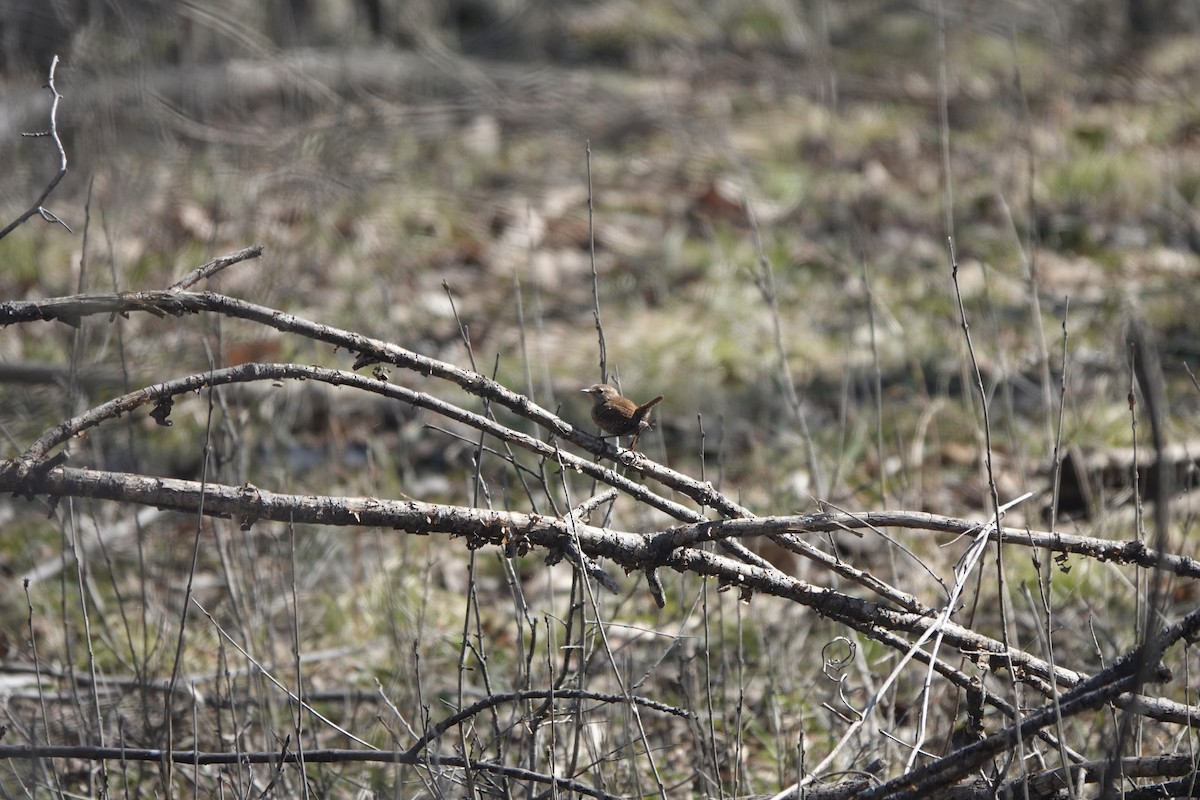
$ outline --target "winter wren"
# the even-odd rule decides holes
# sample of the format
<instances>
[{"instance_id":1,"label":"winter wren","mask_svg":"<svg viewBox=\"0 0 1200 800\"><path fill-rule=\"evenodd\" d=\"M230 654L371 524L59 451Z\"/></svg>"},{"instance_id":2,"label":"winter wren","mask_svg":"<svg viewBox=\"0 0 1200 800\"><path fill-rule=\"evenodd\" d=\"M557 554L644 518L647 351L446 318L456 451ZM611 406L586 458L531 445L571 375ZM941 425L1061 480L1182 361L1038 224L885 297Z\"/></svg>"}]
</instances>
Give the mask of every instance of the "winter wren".
<instances>
[{"instance_id":1,"label":"winter wren","mask_svg":"<svg viewBox=\"0 0 1200 800\"><path fill-rule=\"evenodd\" d=\"M652 408L665 398L661 395L639 406L632 401L620 395L615 388L606 384L596 384L581 390L592 395L594 403L591 413L593 421L606 433L617 436L632 435L635 442L640 433L649 427Z\"/></svg>"}]
</instances>

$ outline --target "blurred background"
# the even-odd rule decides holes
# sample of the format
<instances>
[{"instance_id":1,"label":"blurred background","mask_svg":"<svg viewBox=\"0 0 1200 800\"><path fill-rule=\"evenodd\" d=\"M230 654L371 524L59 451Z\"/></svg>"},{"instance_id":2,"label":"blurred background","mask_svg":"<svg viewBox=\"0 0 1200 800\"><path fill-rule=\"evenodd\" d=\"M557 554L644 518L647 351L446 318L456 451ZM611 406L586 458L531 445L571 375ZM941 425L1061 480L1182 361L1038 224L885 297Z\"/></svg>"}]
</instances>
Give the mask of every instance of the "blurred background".
<instances>
[{"instance_id":1,"label":"blurred background","mask_svg":"<svg viewBox=\"0 0 1200 800\"><path fill-rule=\"evenodd\" d=\"M955 236L967 308L985 314L983 368L1013 414L1005 419L1036 437L1020 459L1045 459L1056 381L1047 382L1068 298L1074 313L1072 360L1088 379L1088 413L1070 422L1125 431L1123 375L1122 317L1134 307L1152 322L1174 376L1198 340L1190 305L1200 244L1200 108L1194 96L1200 11L1190 2L1027 3L739 2L270 2L264 3L10 2L1 21L0 161L5 219L26 208L57 166L46 140L18 136L47 126L46 74L52 54L59 54L60 125L72 169L49 203L77 233L38 222L8 238L0 294L9 298L162 287L213 256L259 242L267 248L263 261L230 270L215 283L221 291L398 342L427 355L459 361L465 356L451 297L480 363L542 404L586 423L586 401L573 390L598 379L587 208L590 141L595 251L610 367L635 400L665 393L663 436L678 457L696 458L698 413L708 421L708 454L748 477L756 503L846 497L876 481L853 471L911 455L897 430L913 428L936 398L960 396L963 361L945 240ZM140 335L154 320L129 320L141 367L207 364L204 348ZM217 360L298 357L280 338L229 326ZM931 435L973 441L977 424L967 407L933 416ZM4 360L26 362L55 357L10 330L0 340ZM972 481L977 462L938 440L921 458L965 462ZM815 436L824 465L793 458ZM910 507L942 503L922 490L903 499ZM82 363L101 366L105 352L85 346ZM762 483L758 469L790 467Z\"/></svg>"}]
</instances>

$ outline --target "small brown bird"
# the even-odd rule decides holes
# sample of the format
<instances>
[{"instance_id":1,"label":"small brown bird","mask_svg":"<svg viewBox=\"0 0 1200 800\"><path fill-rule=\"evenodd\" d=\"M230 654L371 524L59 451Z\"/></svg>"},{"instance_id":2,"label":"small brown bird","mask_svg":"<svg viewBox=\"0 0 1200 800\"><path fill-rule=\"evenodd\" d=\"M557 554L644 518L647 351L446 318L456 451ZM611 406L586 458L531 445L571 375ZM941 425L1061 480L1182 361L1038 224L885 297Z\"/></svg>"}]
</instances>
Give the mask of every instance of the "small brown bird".
<instances>
[{"instance_id":1,"label":"small brown bird","mask_svg":"<svg viewBox=\"0 0 1200 800\"><path fill-rule=\"evenodd\" d=\"M652 408L665 398L661 395L639 406L632 401L620 395L615 388L606 384L596 384L581 390L592 395L594 403L591 413L593 421L607 434L619 436L630 435L634 437L631 447L636 447L637 440L641 433L649 427Z\"/></svg>"}]
</instances>

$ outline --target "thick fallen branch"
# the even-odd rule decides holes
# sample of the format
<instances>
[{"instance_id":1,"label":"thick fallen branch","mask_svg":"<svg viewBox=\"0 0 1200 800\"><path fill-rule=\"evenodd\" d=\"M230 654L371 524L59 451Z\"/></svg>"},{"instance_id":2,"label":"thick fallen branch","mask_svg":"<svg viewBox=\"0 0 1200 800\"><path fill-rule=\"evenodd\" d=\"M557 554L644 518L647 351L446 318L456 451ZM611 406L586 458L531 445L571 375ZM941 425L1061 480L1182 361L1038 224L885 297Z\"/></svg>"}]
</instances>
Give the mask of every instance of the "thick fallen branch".
<instances>
[{"instance_id":1,"label":"thick fallen branch","mask_svg":"<svg viewBox=\"0 0 1200 800\"><path fill-rule=\"evenodd\" d=\"M674 530L649 535L594 527L574 519L400 500L281 494L247 484L236 486L55 466L45 471L31 470L19 481L12 469L0 468L0 491L28 495L88 497L149 505L182 512L234 518L245 530L259 520L341 526L363 526L396 529L419 535L444 535L465 540L469 549L495 545L512 554L523 554L538 546L559 554L569 538L588 557L609 559L629 572L659 567L714 577L724 586L736 588L748 597L757 594L777 596L805 605L870 637L903 650L909 643L900 634L921 634L937 622L928 614L912 613L809 584L777 570L746 564L716 553L673 546ZM1045 661L950 621L942 626L943 641L990 671L1005 670L1010 662L1019 673L1016 677L1049 693L1052 685L1075 687L1089 676ZM1200 727L1200 709L1159 700L1145 701L1129 697L1125 703L1154 718L1165 716ZM763 519L764 530L801 528L804 517Z\"/></svg>"}]
</instances>

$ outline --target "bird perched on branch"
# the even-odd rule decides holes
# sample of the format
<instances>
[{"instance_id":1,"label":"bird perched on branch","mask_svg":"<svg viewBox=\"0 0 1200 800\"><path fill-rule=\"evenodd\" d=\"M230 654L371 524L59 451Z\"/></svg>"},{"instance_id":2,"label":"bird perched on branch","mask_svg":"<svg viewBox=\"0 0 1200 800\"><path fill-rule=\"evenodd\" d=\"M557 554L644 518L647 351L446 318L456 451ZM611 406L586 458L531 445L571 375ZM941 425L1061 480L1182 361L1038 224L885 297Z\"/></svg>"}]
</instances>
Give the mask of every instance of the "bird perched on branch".
<instances>
[{"instance_id":1,"label":"bird perched on branch","mask_svg":"<svg viewBox=\"0 0 1200 800\"><path fill-rule=\"evenodd\" d=\"M619 394L615 388L606 384L596 384L581 390L591 395L594 403L591 413L593 422L608 434L618 436L629 435L633 437L630 449L635 448L641 432L650 427L652 408L664 399L662 394L641 405L639 405Z\"/></svg>"}]
</instances>

